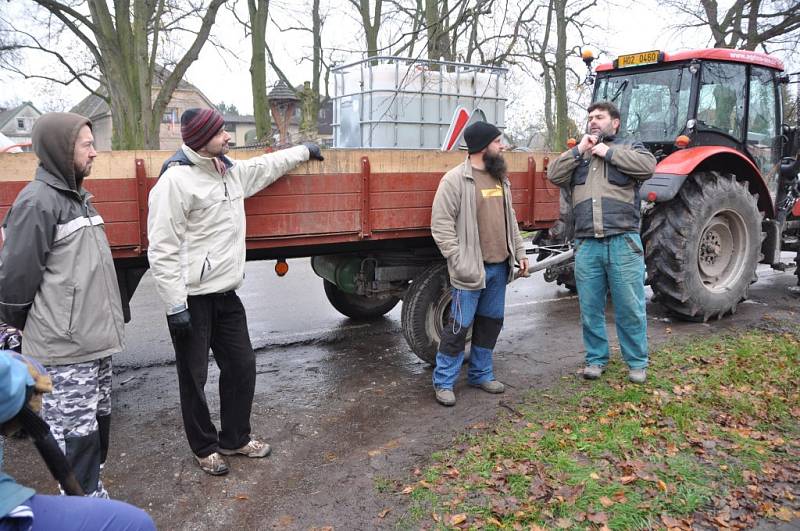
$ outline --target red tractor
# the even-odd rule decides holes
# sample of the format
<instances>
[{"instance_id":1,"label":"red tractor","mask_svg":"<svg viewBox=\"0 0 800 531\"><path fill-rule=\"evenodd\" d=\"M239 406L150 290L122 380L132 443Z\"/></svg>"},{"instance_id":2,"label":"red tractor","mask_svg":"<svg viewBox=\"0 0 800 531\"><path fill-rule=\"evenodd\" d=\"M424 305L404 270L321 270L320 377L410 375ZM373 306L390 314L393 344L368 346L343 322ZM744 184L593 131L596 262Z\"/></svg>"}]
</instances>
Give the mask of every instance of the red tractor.
<instances>
[{"instance_id":1,"label":"red tractor","mask_svg":"<svg viewBox=\"0 0 800 531\"><path fill-rule=\"evenodd\" d=\"M706 49L669 54L653 51L622 56L595 69L593 101L612 101L621 113L620 134L640 140L659 160L654 176L643 184L639 193L643 200L642 235L646 250L647 279L659 303L682 318L703 321L735 312L739 302L746 298L749 285L756 280L756 265L761 262L781 271L791 267L782 261L781 252L795 252L794 262L800 267L800 164L798 160L799 128L786 124L783 117L782 85L790 83L780 61L763 53L727 49ZM559 265L549 275L570 286L571 276Z\"/></svg>"}]
</instances>

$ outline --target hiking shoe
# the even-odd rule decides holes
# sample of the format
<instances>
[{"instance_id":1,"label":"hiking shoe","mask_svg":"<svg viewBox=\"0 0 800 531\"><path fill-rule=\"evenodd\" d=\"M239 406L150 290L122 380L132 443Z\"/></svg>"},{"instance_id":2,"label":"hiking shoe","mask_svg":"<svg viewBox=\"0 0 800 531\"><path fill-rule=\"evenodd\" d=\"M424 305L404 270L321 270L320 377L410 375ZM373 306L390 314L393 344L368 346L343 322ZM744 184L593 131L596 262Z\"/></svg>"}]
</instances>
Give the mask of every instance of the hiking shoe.
<instances>
[{"instance_id":1,"label":"hiking shoe","mask_svg":"<svg viewBox=\"0 0 800 531\"><path fill-rule=\"evenodd\" d=\"M582 374L583 378L590 380L594 380L599 378L603 373L605 371L605 367L600 365L588 365L583 369Z\"/></svg>"},{"instance_id":2,"label":"hiking shoe","mask_svg":"<svg viewBox=\"0 0 800 531\"><path fill-rule=\"evenodd\" d=\"M215 452L208 456L202 457L194 456L203 471L211 475L218 476L227 474L229 470L228 466L224 458L219 453Z\"/></svg>"},{"instance_id":3,"label":"hiking shoe","mask_svg":"<svg viewBox=\"0 0 800 531\"><path fill-rule=\"evenodd\" d=\"M454 406L456 402L455 394L452 389L439 388L435 388L435 397L437 401L442 405L447 406Z\"/></svg>"},{"instance_id":4,"label":"hiking shoe","mask_svg":"<svg viewBox=\"0 0 800 531\"><path fill-rule=\"evenodd\" d=\"M473 387L477 387L489 393L496 394L500 394L504 392L505 388L504 384L496 380L490 380L475 384L469 384Z\"/></svg>"},{"instance_id":5,"label":"hiking shoe","mask_svg":"<svg viewBox=\"0 0 800 531\"><path fill-rule=\"evenodd\" d=\"M634 383L641 384L645 382L647 377L646 372L646 368L642 368L638 369L630 369L628 377L630 381Z\"/></svg>"},{"instance_id":6,"label":"hiking shoe","mask_svg":"<svg viewBox=\"0 0 800 531\"><path fill-rule=\"evenodd\" d=\"M221 454L230 456L235 455L243 455L250 458L263 458L270 454L271 448L269 444L253 439L251 439L247 444L237 449L229 449L219 448L218 450Z\"/></svg>"}]
</instances>

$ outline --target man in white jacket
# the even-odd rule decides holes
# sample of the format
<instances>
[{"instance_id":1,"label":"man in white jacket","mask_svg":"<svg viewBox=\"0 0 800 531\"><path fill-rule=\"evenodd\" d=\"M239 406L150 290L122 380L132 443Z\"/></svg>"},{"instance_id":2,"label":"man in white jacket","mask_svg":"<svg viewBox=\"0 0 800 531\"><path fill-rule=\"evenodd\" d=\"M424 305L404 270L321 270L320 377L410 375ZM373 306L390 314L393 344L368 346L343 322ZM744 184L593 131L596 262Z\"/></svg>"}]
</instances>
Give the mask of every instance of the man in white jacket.
<instances>
[{"instance_id":1,"label":"man in white jacket","mask_svg":"<svg viewBox=\"0 0 800 531\"><path fill-rule=\"evenodd\" d=\"M270 454L269 444L250 438L250 417L255 385L255 358L248 332L244 307L235 291L243 282L245 255L245 221L244 200L272 183L302 162L310 159L323 160L319 147L311 143L237 162L226 158L230 136L225 130L223 117L213 109L187 109L181 117L182 146L164 165L159 179L149 195L148 237L149 241L148 258L158 292L165 304L168 325L175 351L183 421L189 444L202 470L213 475L224 475L229 469L223 455L244 455L255 459ZM211 420L204 391L207 375L209 349L213 350L220 373L220 409L221 429L219 433Z\"/></svg>"}]
</instances>

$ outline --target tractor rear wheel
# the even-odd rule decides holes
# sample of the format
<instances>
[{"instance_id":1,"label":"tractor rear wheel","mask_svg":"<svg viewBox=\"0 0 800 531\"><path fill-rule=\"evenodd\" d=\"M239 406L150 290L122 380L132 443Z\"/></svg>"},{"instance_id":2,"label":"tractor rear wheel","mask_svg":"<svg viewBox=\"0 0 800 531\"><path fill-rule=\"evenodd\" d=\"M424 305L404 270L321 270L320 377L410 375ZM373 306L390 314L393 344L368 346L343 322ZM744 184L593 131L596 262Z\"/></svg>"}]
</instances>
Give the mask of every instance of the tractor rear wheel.
<instances>
[{"instance_id":1,"label":"tractor rear wheel","mask_svg":"<svg viewBox=\"0 0 800 531\"><path fill-rule=\"evenodd\" d=\"M747 297L749 285L756 280L756 267L760 257L761 235L761 216L754 196L749 192L746 183L737 182L733 175L723 175L712 171L695 173L686 180L677 196L669 202L657 204L643 220L643 237L648 280L659 302L670 311L687 320L703 321L735 312L739 302Z\"/></svg>"}]
</instances>

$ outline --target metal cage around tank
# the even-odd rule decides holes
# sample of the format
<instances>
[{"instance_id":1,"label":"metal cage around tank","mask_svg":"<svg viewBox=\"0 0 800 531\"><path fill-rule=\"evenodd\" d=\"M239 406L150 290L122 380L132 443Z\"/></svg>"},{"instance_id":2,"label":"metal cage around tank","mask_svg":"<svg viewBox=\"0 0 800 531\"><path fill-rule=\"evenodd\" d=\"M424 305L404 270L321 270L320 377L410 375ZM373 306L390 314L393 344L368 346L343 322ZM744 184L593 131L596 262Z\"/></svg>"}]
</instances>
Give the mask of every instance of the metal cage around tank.
<instances>
[{"instance_id":1,"label":"metal cage around tank","mask_svg":"<svg viewBox=\"0 0 800 531\"><path fill-rule=\"evenodd\" d=\"M505 119L505 87L507 68L446 61L436 61L378 55L332 69L334 80L334 114L333 118L334 146L347 148L420 149L440 149L454 112L460 105L470 112L477 108L483 111L487 120L503 130Z\"/></svg>"}]
</instances>

